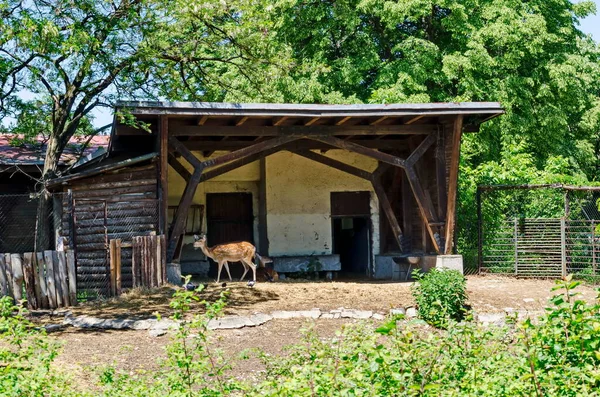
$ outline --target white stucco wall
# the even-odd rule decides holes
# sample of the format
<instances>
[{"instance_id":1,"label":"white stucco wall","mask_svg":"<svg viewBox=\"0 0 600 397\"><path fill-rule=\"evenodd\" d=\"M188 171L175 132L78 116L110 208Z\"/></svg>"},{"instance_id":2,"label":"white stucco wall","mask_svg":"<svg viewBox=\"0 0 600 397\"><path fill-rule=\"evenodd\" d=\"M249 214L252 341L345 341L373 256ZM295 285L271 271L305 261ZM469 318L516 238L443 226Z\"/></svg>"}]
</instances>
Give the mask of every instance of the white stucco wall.
<instances>
[{"instance_id":1,"label":"white stucco wall","mask_svg":"<svg viewBox=\"0 0 600 397\"><path fill-rule=\"evenodd\" d=\"M332 229L330 199L331 192L352 191L372 191L372 185L367 181L285 151L270 156L266 159L267 213L267 222L269 245L269 256L290 255L332 254ZM253 194L254 230L255 239L258 243L258 200L260 173L258 161L198 185L193 204L206 204L206 193L248 192ZM377 165L376 161L359 155L339 150L330 150L326 155L367 171L373 171ZM169 205L178 205L186 183L170 166L168 176L169 190L168 188ZM371 209L373 254L379 254L379 205L374 193L371 193ZM185 243L192 244L192 236L186 238ZM206 231L206 216L203 222L203 231ZM195 152L198 158L203 159L201 153ZM211 157L218 157L224 153L216 153ZM183 159L181 163L192 169Z\"/></svg>"},{"instance_id":2,"label":"white stucco wall","mask_svg":"<svg viewBox=\"0 0 600 397\"><path fill-rule=\"evenodd\" d=\"M331 192L352 191L372 191L372 186L368 181L287 152L281 152L266 158L267 202L267 217L269 241L269 255L289 255L332 254L332 230L330 198ZM376 168L376 162L363 156L339 150L331 150L325 155L370 172ZM379 211L377 201L372 193L371 211L373 226L373 253L379 253Z\"/></svg>"}]
</instances>

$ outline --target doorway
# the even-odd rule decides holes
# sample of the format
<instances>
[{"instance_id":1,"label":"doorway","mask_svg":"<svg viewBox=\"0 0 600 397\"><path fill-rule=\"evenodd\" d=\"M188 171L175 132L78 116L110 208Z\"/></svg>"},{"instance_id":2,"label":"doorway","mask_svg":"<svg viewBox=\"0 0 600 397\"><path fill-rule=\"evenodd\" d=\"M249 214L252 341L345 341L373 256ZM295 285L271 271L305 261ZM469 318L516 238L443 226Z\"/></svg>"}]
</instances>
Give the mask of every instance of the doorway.
<instances>
[{"instance_id":1,"label":"doorway","mask_svg":"<svg viewBox=\"0 0 600 397\"><path fill-rule=\"evenodd\" d=\"M331 208L333 243L333 253L340 256L341 268L345 276L363 277L370 276L371 260L371 230L370 207L370 192L366 191L358 192L331 192Z\"/></svg>"},{"instance_id":2,"label":"doorway","mask_svg":"<svg viewBox=\"0 0 600 397\"><path fill-rule=\"evenodd\" d=\"M207 206L207 244L210 246L227 243L245 241L254 244L253 227L253 222L252 193L211 193L206 196ZM229 268L234 279L240 277L243 273L243 265L239 262L229 263ZM217 266L215 262L211 260L211 265L209 271L209 277L217 277ZM221 277L227 280L227 274L224 269L221 274Z\"/></svg>"}]
</instances>

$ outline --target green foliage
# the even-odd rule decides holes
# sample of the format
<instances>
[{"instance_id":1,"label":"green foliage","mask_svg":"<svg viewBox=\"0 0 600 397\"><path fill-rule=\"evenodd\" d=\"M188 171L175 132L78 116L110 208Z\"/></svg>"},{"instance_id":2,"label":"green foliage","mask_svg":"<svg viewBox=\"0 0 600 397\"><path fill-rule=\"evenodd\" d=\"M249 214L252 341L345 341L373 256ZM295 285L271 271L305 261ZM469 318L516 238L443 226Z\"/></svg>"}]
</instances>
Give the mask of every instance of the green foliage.
<instances>
[{"instance_id":1,"label":"green foliage","mask_svg":"<svg viewBox=\"0 0 600 397\"><path fill-rule=\"evenodd\" d=\"M435 268L424 274L417 270L413 271L413 277L417 282L411 287L411 291L417 303L419 311L419 317L428 323L440 328L447 328L452 320L459 321L464 317L465 305L467 299L466 286L466 279L459 271L453 270L435 269Z\"/></svg>"},{"instance_id":2,"label":"green foliage","mask_svg":"<svg viewBox=\"0 0 600 397\"><path fill-rule=\"evenodd\" d=\"M35 330L32 324L24 318L25 310L20 306L15 306L11 298L5 296L0 298L0 396L24 397L35 396L61 396L65 393L69 386L65 379L54 372L50 366L57 354L57 346L48 339L42 331Z\"/></svg>"},{"instance_id":3,"label":"green foliage","mask_svg":"<svg viewBox=\"0 0 600 397\"><path fill-rule=\"evenodd\" d=\"M167 351L167 357L160 369L151 373L124 374L109 367L101 371L98 385L88 392L75 389L48 369L57 351L43 333L35 330L8 298L0 299L0 396L98 396L111 397L174 396L328 396L333 395L356 396L564 396L595 395L600 385L600 303L590 304L578 299L575 290L578 284L569 277L556 283L562 291L552 299L553 306L536 321L529 320L504 327L483 327L468 321L460 323L449 322L447 331L428 328L422 320L404 321L402 316L391 318L375 331L366 323L346 325L331 339L322 339L312 327L304 331L303 341L278 358L259 352L259 357L265 368L264 376L251 384L233 380L228 373L229 363L213 346L207 321L222 314L225 304L226 292L216 303L207 304L207 313L202 315L191 314L191 302L201 300L202 285L195 291L180 290L175 295L171 306L175 311L175 318L183 321Z\"/></svg>"}]
</instances>

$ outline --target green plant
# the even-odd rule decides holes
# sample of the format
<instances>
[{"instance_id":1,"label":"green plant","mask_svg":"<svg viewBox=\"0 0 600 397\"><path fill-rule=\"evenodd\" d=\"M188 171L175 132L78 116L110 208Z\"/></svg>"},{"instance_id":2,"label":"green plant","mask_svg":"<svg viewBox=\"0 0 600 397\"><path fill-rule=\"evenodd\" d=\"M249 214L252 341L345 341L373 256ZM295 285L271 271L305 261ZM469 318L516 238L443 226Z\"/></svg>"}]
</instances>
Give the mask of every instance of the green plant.
<instances>
[{"instance_id":1,"label":"green plant","mask_svg":"<svg viewBox=\"0 0 600 397\"><path fill-rule=\"evenodd\" d=\"M33 324L24 317L26 310L21 306L15 306L12 299L7 296L0 298L0 396L6 397L11 396L19 397L38 396L63 396L69 385L65 378L55 371L49 367L57 354L58 346L47 338L44 331L36 329Z\"/></svg>"},{"instance_id":2,"label":"green plant","mask_svg":"<svg viewBox=\"0 0 600 397\"><path fill-rule=\"evenodd\" d=\"M412 286L411 291L419 309L419 317L430 324L440 328L447 328L451 320L459 321L463 319L465 304L467 299L466 288L466 281L463 275L459 272L455 270L447 270L434 269L424 274L417 270L412 273L413 277L417 282Z\"/></svg>"}]
</instances>

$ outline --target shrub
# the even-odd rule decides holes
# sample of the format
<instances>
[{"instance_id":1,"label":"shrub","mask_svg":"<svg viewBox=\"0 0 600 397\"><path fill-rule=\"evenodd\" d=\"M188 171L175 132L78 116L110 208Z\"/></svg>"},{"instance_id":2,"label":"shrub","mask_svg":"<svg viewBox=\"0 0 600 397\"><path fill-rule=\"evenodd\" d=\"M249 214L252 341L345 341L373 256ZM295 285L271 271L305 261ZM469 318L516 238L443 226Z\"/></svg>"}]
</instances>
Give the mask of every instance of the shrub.
<instances>
[{"instance_id":1,"label":"shrub","mask_svg":"<svg viewBox=\"0 0 600 397\"><path fill-rule=\"evenodd\" d=\"M433 269L427 273L423 274L417 271L413 272L413 276L417 281L412 288L412 293L417 303L420 317L431 325L441 328L447 328L450 320L460 321L463 317L464 313L464 306L467 298L466 291L466 281L463 275L459 272L455 270L447 270Z\"/></svg>"}]
</instances>

